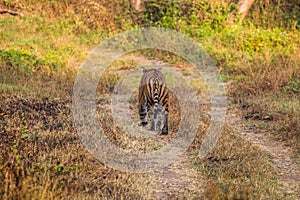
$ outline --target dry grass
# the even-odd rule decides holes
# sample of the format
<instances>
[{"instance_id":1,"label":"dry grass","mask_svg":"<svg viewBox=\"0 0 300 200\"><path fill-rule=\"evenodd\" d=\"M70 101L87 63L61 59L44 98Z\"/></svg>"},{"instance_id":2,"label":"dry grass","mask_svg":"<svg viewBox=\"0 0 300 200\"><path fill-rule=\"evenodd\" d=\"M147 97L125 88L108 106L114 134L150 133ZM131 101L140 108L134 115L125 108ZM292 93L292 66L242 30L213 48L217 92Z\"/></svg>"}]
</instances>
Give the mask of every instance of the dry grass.
<instances>
[{"instance_id":1,"label":"dry grass","mask_svg":"<svg viewBox=\"0 0 300 200\"><path fill-rule=\"evenodd\" d=\"M252 144L233 134L234 130L231 130L227 127L218 141L218 143L213 151L204 160L200 160L194 156L195 167L203 173L208 181L208 185L206 187L206 197L209 199L270 199L285 198L289 197L280 186L278 177L276 175L276 171L273 167L268 156L264 153L260 151Z\"/></svg>"},{"instance_id":2,"label":"dry grass","mask_svg":"<svg viewBox=\"0 0 300 200\"><path fill-rule=\"evenodd\" d=\"M5 64L1 69L1 78L3 82L1 86L0 109L0 134L1 138L0 165L0 181L4 183L0 187L0 196L5 199L93 199L97 198L106 199L145 199L151 190L151 186L139 186L152 181L147 175L122 173L105 166L94 158L81 143L74 126L71 112L73 83L77 70L66 68L59 72L38 71L30 73L19 68ZM99 86L104 96L109 94L120 75L109 72L104 77ZM112 69L116 65L130 70L132 64L121 61L112 65Z\"/></svg>"},{"instance_id":3,"label":"dry grass","mask_svg":"<svg viewBox=\"0 0 300 200\"><path fill-rule=\"evenodd\" d=\"M105 166L93 158L82 145L73 125L72 118L70 111L71 104L70 100L38 99L34 99L27 97L22 98L12 95L7 95L1 94L1 123L0 127L1 139L1 167L0 178L2 183L0 189L0 195L5 199L55 199L59 198L92 199L96 197L105 199L140 198L142 191L135 190L133 186L141 179L143 179L143 175L130 175L113 170Z\"/></svg>"},{"instance_id":4,"label":"dry grass","mask_svg":"<svg viewBox=\"0 0 300 200\"><path fill-rule=\"evenodd\" d=\"M296 160L299 164L299 148L300 142L299 133L299 124L300 118L299 111L300 78L299 55L288 57L283 57L281 54L274 56L268 61L259 59L252 64L244 66L245 69L251 71L250 77L237 81L231 86L230 91L235 103L243 110L243 117L247 120L254 126L264 131L270 131L276 139L283 141L293 148Z\"/></svg>"},{"instance_id":5,"label":"dry grass","mask_svg":"<svg viewBox=\"0 0 300 200\"><path fill-rule=\"evenodd\" d=\"M45 17L49 20L54 22L58 20L60 21L59 18L64 18L69 21L66 23L61 24L65 29L67 24L72 24L72 29L60 30L63 31L68 31L73 32L73 30L75 34L83 34L88 32L92 29L100 29L100 31L111 33L114 33L120 30L120 28L128 27L132 25L126 19L129 15L128 11L129 4L123 2L113 1L103 1L105 0L97 1L88 0L82 1L52 1L44 0L36 2L28 0L24 0L20 1L16 0L6 1L8 8L22 11L25 15L36 16L41 16ZM123 6L128 6L127 8Z\"/></svg>"}]
</instances>

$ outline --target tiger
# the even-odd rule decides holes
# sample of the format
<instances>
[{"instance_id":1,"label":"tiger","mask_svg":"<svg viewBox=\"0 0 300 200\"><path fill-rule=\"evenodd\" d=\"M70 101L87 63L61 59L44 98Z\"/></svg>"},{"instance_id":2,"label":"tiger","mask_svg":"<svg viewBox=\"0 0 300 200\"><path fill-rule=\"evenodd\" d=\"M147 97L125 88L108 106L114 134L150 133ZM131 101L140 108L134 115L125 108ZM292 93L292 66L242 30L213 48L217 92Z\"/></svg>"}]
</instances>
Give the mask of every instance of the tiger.
<instances>
[{"instance_id":1,"label":"tiger","mask_svg":"<svg viewBox=\"0 0 300 200\"><path fill-rule=\"evenodd\" d=\"M152 109L156 112L157 110L161 110L163 117L163 125L161 130L158 130L164 135L168 135L168 124L169 102L169 94L168 90L166 86L166 81L164 76L160 69L146 69L142 67L143 74L141 80L139 88L138 99L138 107L139 111L140 121L139 125L144 126L148 125L147 114L149 118L150 110ZM153 125L154 121L152 121L151 130L155 129ZM154 112L154 119L158 116Z\"/></svg>"}]
</instances>

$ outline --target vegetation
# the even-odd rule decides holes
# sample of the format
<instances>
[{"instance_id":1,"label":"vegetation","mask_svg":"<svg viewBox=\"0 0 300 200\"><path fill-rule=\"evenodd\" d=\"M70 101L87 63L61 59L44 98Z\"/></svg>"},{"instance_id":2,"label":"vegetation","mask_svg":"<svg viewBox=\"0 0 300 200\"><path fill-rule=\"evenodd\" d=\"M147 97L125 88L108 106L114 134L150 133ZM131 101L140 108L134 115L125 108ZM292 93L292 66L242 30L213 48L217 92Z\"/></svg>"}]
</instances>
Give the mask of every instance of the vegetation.
<instances>
[{"instance_id":1,"label":"vegetation","mask_svg":"<svg viewBox=\"0 0 300 200\"><path fill-rule=\"evenodd\" d=\"M233 11L238 9L237 2L231 1L185 0L181 1L169 0L146 0L142 11L132 10L129 1L93 1L43 0L39 1L21 0L0 0L0 7L22 12L24 16L0 15L0 135L0 186L0 197L7 199L34 199L80 198L88 199L96 197L123 199L131 199L150 198L153 181L148 174L127 174L110 169L94 159L81 144L74 127L71 113L72 89L77 70L87 54L99 43L113 34L138 27L151 26L174 29L188 35L201 44L215 60L223 78L228 84L228 94L231 100L229 108L240 109L249 126L272 133L275 139L283 142L293 149L294 160L300 165L300 108L299 104L300 86L300 11L298 1L256 0L244 20L240 22L237 15L233 22L228 21ZM231 127L226 127L223 135L215 150L204 161L196 159L194 153L202 134L194 143L190 157L196 168L208 181L206 199L255 199L298 198L294 195L286 193L269 161L268 156L240 138L233 135ZM100 101L107 105L109 96L122 71L134 69L138 63L129 57L114 63L100 82L99 89ZM134 52L133 56L157 57L173 66L181 65L183 74L188 75L185 66L190 65L175 55L159 51ZM112 120L108 117L105 122L108 132L112 130ZM148 188L142 187L146 181L150 184Z\"/></svg>"}]
</instances>

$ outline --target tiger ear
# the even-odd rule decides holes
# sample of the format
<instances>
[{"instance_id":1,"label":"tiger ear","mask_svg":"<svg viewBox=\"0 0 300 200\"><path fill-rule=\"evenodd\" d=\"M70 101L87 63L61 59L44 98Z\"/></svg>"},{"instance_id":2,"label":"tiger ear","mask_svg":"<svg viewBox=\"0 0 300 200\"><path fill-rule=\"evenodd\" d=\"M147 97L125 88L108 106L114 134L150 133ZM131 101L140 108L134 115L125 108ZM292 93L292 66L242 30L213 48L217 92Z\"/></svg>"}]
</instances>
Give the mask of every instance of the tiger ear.
<instances>
[{"instance_id":1,"label":"tiger ear","mask_svg":"<svg viewBox=\"0 0 300 200\"><path fill-rule=\"evenodd\" d=\"M148 70L143 67L141 67L142 72L144 73Z\"/></svg>"}]
</instances>

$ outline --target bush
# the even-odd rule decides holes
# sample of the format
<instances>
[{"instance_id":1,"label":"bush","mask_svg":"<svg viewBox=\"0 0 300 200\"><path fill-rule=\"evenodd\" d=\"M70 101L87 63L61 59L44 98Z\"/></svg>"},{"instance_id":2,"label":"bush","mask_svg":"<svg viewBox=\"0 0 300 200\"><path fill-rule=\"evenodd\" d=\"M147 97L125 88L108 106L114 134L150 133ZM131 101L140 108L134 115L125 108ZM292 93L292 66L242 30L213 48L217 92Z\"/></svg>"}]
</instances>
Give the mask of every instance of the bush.
<instances>
[{"instance_id":1,"label":"bush","mask_svg":"<svg viewBox=\"0 0 300 200\"><path fill-rule=\"evenodd\" d=\"M5 63L6 67L10 68L14 70L23 70L27 73L30 73L41 70L43 67L47 66L49 67L51 71L56 71L58 67L64 65L61 63L52 56L49 56L45 58L38 58L36 55L32 54L25 50L16 50L12 49L10 50L0 50L0 61L4 63Z\"/></svg>"}]
</instances>

